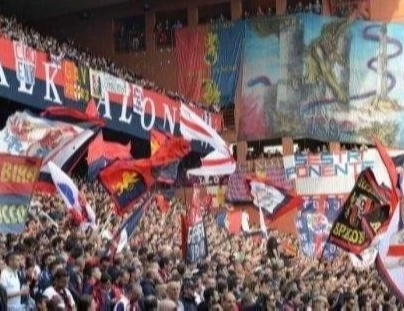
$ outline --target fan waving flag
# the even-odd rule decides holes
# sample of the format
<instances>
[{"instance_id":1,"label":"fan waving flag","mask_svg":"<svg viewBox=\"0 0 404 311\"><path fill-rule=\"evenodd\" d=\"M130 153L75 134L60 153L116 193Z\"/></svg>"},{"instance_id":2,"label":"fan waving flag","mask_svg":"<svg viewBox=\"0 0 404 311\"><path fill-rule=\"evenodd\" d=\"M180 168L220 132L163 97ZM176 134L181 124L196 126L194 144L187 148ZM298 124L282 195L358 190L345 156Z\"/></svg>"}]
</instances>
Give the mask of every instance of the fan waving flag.
<instances>
[{"instance_id":1,"label":"fan waving flag","mask_svg":"<svg viewBox=\"0 0 404 311\"><path fill-rule=\"evenodd\" d=\"M131 144L124 145L117 143L108 142L104 141L103 136L101 131L94 140L90 143L89 147L87 160L88 166L88 173L90 180L94 180L98 175L101 170L105 168L111 163L117 159L128 160L132 158L131 153Z\"/></svg>"},{"instance_id":2,"label":"fan waving flag","mask_svg":"<svg viewBox=\"0 0 404 311\"><path fill-rule=\"evenodd\" d=\"M154 182L151 170L151 162L148 158L147 160L118 160L101 172L99 176L102 183L114 200L117 214L121 215L128 211L135 202L141 198L141 197Z\"/></svg>"},{"instance_id":3,"label":"fan waving flag","mask_svg":"<svg viewBox=\"0 0 404 311\"><path fill-rule=\"evenodd\" d=\"M96 224L96 217L94 212L86 201L83 195L79 191L77 187L68 175L67 175L58 167L52 162L48 163L49 170L55 185L67 208L69 212L70 212L75 223L85 230L90 226L95 228Z\"/></svg>"},{"instance_id":4,"label":"fan waving flag","mask_svg":"<svg viewBox=\"0 0 404 311\"><path fill-rule=\"evenodd\" d=\"M299 197L291 194L285 190L277 187L273 186L270 181L261 179L252 179L250 183L251 190L251 194L253 198L254 205L261 209L265 216L269 216L273 220L281 216L298 207L302 204L302 199Z\"/></svg>"},{"instance_id":5,"label":"fan waving flag","mask_svg":"<svg viewBox=\"0 0 404 311\"><path fill-rule=\"evenodd\" d=\"M371 169L367 169L359 175L354 188L349 196L331 230L329 239L332 243L349 252L359 255L371 244L373 238L388 224L389 218L390 207L385 188L378 185Z\"/></svg>"},{"instance_id":6,"label":"fan waving flag","mask_svg":"<svg viewBox=\"0 0 404 311\"><path fill-rule=\"evenodd\" d=\"M188 175L201 176L218 176L229 175L233 174L236 169L236 162L232 156L226 156L221 153L217 151L213 151L201 160L202 165L198 168L189 170L187 172Z\"/></svg>"},{"instance_id":7,"label":"fan waving flag","mask_svg":"<svg viewBox=\"0 0 404 311\"><path fill-rule=\"evenodd\" d=\"M116 254L121 252L127 244L134 233L137 227L140 222L145 211L153 200L153 196L149 195L147 199L141 205L137 207L129 217L123 223L118 231L115 235L112 242L109 247L109 256L113 256Z\"/></svg>"}]
</instances>

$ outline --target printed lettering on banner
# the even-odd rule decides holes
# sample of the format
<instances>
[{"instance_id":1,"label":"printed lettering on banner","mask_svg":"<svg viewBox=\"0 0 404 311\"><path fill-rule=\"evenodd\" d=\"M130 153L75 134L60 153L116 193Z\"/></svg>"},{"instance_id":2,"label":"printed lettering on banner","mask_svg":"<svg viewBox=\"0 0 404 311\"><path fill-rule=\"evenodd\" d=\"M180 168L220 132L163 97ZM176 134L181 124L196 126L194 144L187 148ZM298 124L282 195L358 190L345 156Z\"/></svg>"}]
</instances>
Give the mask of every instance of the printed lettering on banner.
<instances>
[{"instance_id":1,"label":"printed lettering on banner","mask_svg":"<svg viewBox=\"0 0 404 311\"><path fill-rule=\"evenodd\" d=\"M136 85L132 85L133 91L133 112L137 114L142 115L144 112L143 97L143 88L140 86Z\"/></svg>"},{"instance_id":2,"label":"printed lettering on banner","mask_svg":"<svg viewBox=\"0 0 404 311\"><path fill-rule=\"evenodd\" d=\"M25 91L32 89L35 84L36 59L36 50L33 49L21 42L14 41L14 51L16 67L16 76L21 85L25 85Z\"/></svg>"},{"instance_id":3,"label":"printed lettering on banner","mask_svg":"<svg viewBox=\"0 0 404 311\"><path fill-rule=\"evenodd\" d=\"M306 178L315 178L339 176L353 176L357 177L363 170L369 167L373 169L376 159L376 153L372 150L365 151L345 151L338 153L299 154L284 157L285 173L287 179Z\"/></svg>"},{"instance_id":4,"label":"printed lettering on banner","mask_svg":"<svg viewBox=\"0 0 404 311\"><path fill-rule=\"evenodd\" d=\"M187 241L187 262L192 263L196 263L204 259L208 255L207 240L204 225L202 221L197 223L193 226L189 228L188 232Z\"/></svg>"},{"instance_id":5,"label":"printed lettering on banner","mask_svg":"<svg viewBox=\"0 0 404 311\"><path fill-rule=\"evenodd\" d=\"M65 82L64 87L64 93L65 97L75 101L76 98L75 89L76 87L78 75L78 70L76 66L73 62L67 61L63 61L62 68L63 68L64 82Z\"/></svg>"},{"instance_id":6,"label":"printed lettering on banner","mask_svg":"<svg viewBox=\"0 0 404 311\"><path fill-rule=\"evenodd\" d=\"M104 84L102 80L103 80L103 73L92 69L90 67L90 90L91 96L95 98L100 99L104 98L104 91L103 86Z\"/></svg>"},{"instance_id":7,"label":"printed lettering on banner","mask_svg":"<svg viewBox=\"0 0 404 311\"><path fill-rule=\"evenodd\" d=\"M126 96L130 95L129 94L129 87L127 82L110 74L104 72L101 76L101 82L102 84L101 89L104 91L111 93Z\"/></svg>"}]
</instances>

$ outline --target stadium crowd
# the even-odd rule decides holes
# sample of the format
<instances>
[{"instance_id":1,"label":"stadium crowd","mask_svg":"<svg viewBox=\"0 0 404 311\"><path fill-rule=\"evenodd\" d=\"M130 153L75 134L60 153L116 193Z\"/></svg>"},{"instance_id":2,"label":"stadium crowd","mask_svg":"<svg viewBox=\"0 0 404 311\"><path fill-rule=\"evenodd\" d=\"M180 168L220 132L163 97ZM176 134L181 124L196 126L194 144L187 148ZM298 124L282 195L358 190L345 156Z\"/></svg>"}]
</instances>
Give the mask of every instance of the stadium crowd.
<instances>
[{"instance_id":1,"label":"stadium crowd","mask_svg":"<svg viewBox=\"0 0 404 311\"><path fill-rule=\"evenodd\" d=\"M95 56L88 49L84 50L79 47L73 40L68 39L63 42L59 42L55 38L48 36L44 36L34 29L20 23L16 18L8 17L2 15L0 10L0 35L8 39L19 41L23 42L29 46L36 49L53 55L57 58L64 58L72 61L80 65L87 66L105 72L109 73L127 81L168 96L172 99L180 101L194 107L198 107L206 109L219 110L218 105L208 106L202 103L197 103L189 101L182 95L177 92L158 87L155 83L142 77L128 68L119 66L106 57Z\"/></svg>"},{"instance_id":2,"label":"stadium crowd","mask_svg":"<svg viewBox=\"0 0 404 311\"><path fill-rule=\"evenodd\" d=\"M19 235L0 235L1 270L0 283L0 310L7 310L221 310L231 311L240 310L396 310L400 306L379 278L375 269L360 271L354 269L345 255L341 254L333 261L317 261L303 257L298 250L297 241L291 236L270 230L268 240L262 239L260 235L229 235L226 229L218 226L213 211L206 212L204 219L208 244L209 256L202 262L196 265L186 265L182 257L180 216L185 212L185 206L180 200L172 199L169 212L162 213L154 202L147 210L133 237L123 251L110 258L106 252L106 246L121 222L121 218L112 213L113 204L99 183L87 183L82 180L78 183L86 195L88 201L96 211L98 222L98 230L84 232L73 226L65 212L64 204L59 197L37 194L33 200L31 215L24 232Z\"/></svg>"}]
</instances>

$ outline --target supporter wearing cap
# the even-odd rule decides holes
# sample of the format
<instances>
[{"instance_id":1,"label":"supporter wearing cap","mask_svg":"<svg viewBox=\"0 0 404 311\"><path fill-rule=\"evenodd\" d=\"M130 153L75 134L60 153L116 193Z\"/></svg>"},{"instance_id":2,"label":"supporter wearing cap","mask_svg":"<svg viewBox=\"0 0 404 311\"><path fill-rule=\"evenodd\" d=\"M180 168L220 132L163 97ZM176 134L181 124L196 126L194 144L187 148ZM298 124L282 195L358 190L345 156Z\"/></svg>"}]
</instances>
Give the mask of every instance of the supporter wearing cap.
<instances>
[{"instance_id":1,"label":"supporter wearing cap","mask_svg":"<svg viewBox=\"0 0 404 311\"><path fill-rule=\"evenodd\" d=\"M5 269L1 271L0 279L0 283L5 289L7 293L7 306L9 311L17 310L21 310L22 306L21 301L21 296L29 294L29 288L25 287L21 288L21 283L18 274L18 270L20 266L18 254L12 252L7 254L5 258L6 265L7 265Z\"/></svg>"},{"instance_id":2,"label":"supporter wearing cap","mask_svg":"<svg viewBox=\"0 0 404 311\"><path fill-rule=\"evenodd\" d=\"M53 285L45 290L43 294L45 296L50 300L56 301L59 308L63 308L65 310L69 311L76 310L76 305L72 295L70 291L67 287L69 283L69 276L67 271L60 269L55 273L53 280Z\"/></svg>"}]
</instances>

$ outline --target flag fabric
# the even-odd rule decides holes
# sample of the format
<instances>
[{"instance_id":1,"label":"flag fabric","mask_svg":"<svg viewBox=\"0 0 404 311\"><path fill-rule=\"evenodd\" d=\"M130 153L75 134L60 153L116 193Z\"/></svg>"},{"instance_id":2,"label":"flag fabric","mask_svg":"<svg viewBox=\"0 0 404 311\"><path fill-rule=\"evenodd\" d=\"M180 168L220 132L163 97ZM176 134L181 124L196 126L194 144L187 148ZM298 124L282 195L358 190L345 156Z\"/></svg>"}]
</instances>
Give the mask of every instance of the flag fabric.
<instances>
[{"instance_id":1,"label":"flag fabric","mask_svg":"<svg viewBox=\"0 0 404 311\"><path fill-rule=\"evenodd\" d=\"M400 231L400 208L397 207L394 211L391 219L387 229L380 241L378 248L378 254L376 260L376 267L380 276L392 293L394 293L397 298L399 298L402 303L404 302L404 261L402 257L390 256L389 253L390 243L391 239L396 233Z\"/></svg>"},{"instance_id":2,"label":"flag fabric","mask_svg":"<svg viewBox=\"0 0 404 311\"><path fill-rule=\"evenodd\" d=\"M153 174L156 180L161 183L170 184L174 184L177 178L179 164L181 159L185 156L191 151L191 147L189 142L180 137L180 138L170 136L166 136L163 140L163 134L157 131L154 131L154 137L160 137L158 143L154 143L155 148L152 152L151 161L153 169ZM152 145L153 148L153 142Z\"/></svg>"},{"instance_id":3,"label":"flag fabric","mask_svg":"<svg viewBox=\"0 0 404 311\"><path fill-rule=\"evenodd\" d=\"M160 148L160 147L164 145L167 140L167 135L157 130L153 129L152 129L150 133L151 154L152 157Z\"/></svg>"},{"instance_id":4,"label":"flag fabric","mask_svg":"<svg viewBox=\"0 0 404 311\"><path fill-rule=\"evenodd\" d=\"M273 220L281 216L298 207L302 204L302 199L299 197L291 194L285 190L274 186L269 180L252 178L250 182L251 194L253 198L253 202L256 207L261 208L265 216L269 217Z\"/></svg>"},{"instance_id":5,"label":"flag fabric","mask_svg":"<svg viewBox=\"0 0 404 311\"><path fill-rule=\"evenodd\" d=\"M187 263L196 263L202 260L207 257L208 253L207 242L207 238L204 225L203 219L201 202L200 197L200 187L195 185L193 189L193 195L191 204L187 211L186 217L183 221L183 238L185 249L184 248L185 255L185 259Z\"/></svg>"},{"instance_id":6,"label":"flag fabric","mask_svg":"<svg viewBox=\"0 0 404 311\"><path fill-rule=\"evenodd\" d=\"M109 246L109 255L113 257L116 254L120 253L128 243L130 239L133 235L137 227L141 220L144 213L151 203L153 197L150 193L146 200L135 209L132 213L123 223L120 228L114 236L112 242Z\"/></svg>"},{"instance_id":7,"label":"flag fabric","mask_svg":"<svg viewBox=\"0 0 404 311\"><path fill-rule=\"evenodd\" d=\"M388 252L388 256L393 257L404 257L404 230L400 230L391 236Z\"/></svg>"},{"instance_id":8,"label":"flag fabric","mask_svg":"<svg viewBox=\"0 0 404 311\"><path fill-rule=\"evenodd\" d=\"M90 180L94 180L102 169L106 168L109 164L118 159L128 160L132 158L131 153L131 144L123 145L122 144L104 141L103 136L101 131L95 139L91 142L89 146L87 159L88 167L88 173Z\"/></svg>"},{"instance_id":9,"label":"flag fabric","mask_svg":"<svg viewBox=\"0 0 404 311\"><path fill-rule=\"evenodd\" d=\"M390 197L386 188L378 185L372 170L369 167L360 174L352 191L344 205L331 230L329 241L343 249L354 254L358 255L370 245L374 237L385 229L391 217L390 210Z\"/></svg>"},{"instance_id":10,"label":"flag fabric","mask_svg":"<svg viewBox=\"0 0 404 311\"><path fill-rule=\"evenodd\" d=\"M115 162L102 171L99 176L102 183L115 202L116 212L119 216L127 212L135 202L141 198L143 194L147 191L154 182L151 169L151 162L148 158L143 160L119 160Z\"/></svg>"},{"instance_id":11,"label":"flag fabric","mask_svg":"<svg viewBox=\"0 0 404 311\"><path fill-rule=\"evenodd\" d=\"M187 175L202 176L218 176L229 175L233 174L236 168L236 162L232 156L226 156L221 153L217 151L213 151L201 160L202 165L199 168L187 170Z\"/></svg>"},{"instance_id":12,"label":"flag fabric","mask_svg":"<svg viewBox=\"0 0 404 311\"><path fill-rule=\"evenodd\" d=\"M94 113L88 114L87 112L83 112L74 108L63 106L51 106L47 108L42 112L41 116L50 119L55 119L66 122L71 123L87 123L98 126L105 126L105 122L98 114L94 115ZM93 110L88 110L91 111Z\"/></svg>"},{"instance_id":13,"label":"flag fabric","mask_svg":"<svg viewBox=\"0 0 404 311\"><path fill-rule=\"evenodd\" d=\"M363 251L360 255L361 256L356 256L355 254L349 253L349 258L354 268L358 270L364 270L370 268L375 262L378 252L376 247L369 247Z\"/></svg>"},{"instance_id":14,"label":"flag fabric","mask_svg":"<svg viewBox=\"0 0 404 311\"><path fill-rule=\"evenodd\" d=\"M156 196L156 200L157 206L162 213L166 214L170 209L170 205L168 201L165 198L163 194L159 194L157 195Z\"/></svg>"},{"instance_id":15,"label":"flag fabric","mask_svg":"<svg viewBox=\"0 0 404 311\"><path fill-rule=\"evenodd\" d=\"M70 213L75 224L80 226L82 229L86 230L90 226L94 228L96 227L96 217L94 212L86 200L83 194L80 193L77 187L68 175L66 174L58 167L52 162L49 162L48 165L50 173L52 177L53 181L69 212Z\"/></svg>"},{"instance_id":16,"label":"flag fabric","mask_svg":"<svg viewBox=\"0 0 404 311\"><path fill-rule=\"evenodd\" d=\"M229 177L227 190L225 195L228 202L233 203L248 203L252 202L252 197L250 193L249 184L246 178L245 174L238 172L230 175Z\"/></svg>"},{"instance_id":17,"label":"flag fabric","mask_svg":"<svg viewBox=\"0 0 404 311\"><path fill-rule=\"evenodd\" d=\"M53 161L56 165L60 167L65 171L70 172L87 149L89 143L96 133L96 130L90 129L84 129L78 126L58 121L51 121L43 118L37 117L26 111L22 112L17 112L8 118L5 128L0 133L0 152L15 155L36 157L42 159L43 164L37 185L37 189L47 192L54 191L53 183L46 165L49 161Z\"/></svg>"},{"instance_id":18,"label":"flag fabric","mask_svg":"<svg viewBox=\"0 0 404 311\"><path fill-rule=\"evenodd\" d=\"M265 239L268 239L267 227L266 226L263 211L261 210L263 210L262 206L259 206L259 216L260 226L260 230L262 234Z\"/></svg>"},{"instance_id":19,"label":"flag fabric","mask_svg":"<svg viewBox=\"0 0 404 311\"><path fill-rule=\"evenodd\" d=\"M184 104L181 104L180 119L180 131L182 135L185 139L190 141L193 140L202 142L211 145L213 149L221 153L225 156L232 156L228 145L227 144L214 129L210 126L200 117Z\"/></svg>"},{"instance_id":20,"label":"flag fabric","mask_svg":"<svg viewBox=\"0 0 404 311\"><path fill-rule=\"evenodd\" d=\"M6 154L0 154L0 227L0 233L12 233L16 234L20 233L24 230L26 221L28 217L28 212L33 192L38 178L41 165L41 159L37 158L18 156Z\"/></svg>"},{"instance_id":21,"label":"flag fabric","mask_svg":"<svg viewBox=\"0 0 404 311\"><path fill-rule=\"evenodd\" d=\"M180 92L189 98L196 101L202 101L208 104L219 104L225 106L234 101L235 92L237 85L239 70L238 70L243 48L244 26L243 22L237 22L232 24L218 25L205 25L204 27L192 28L185 28L181 29L176 32L176 45L177 59L179 68L178 83Z\"/></svg>"}]
</instances>

